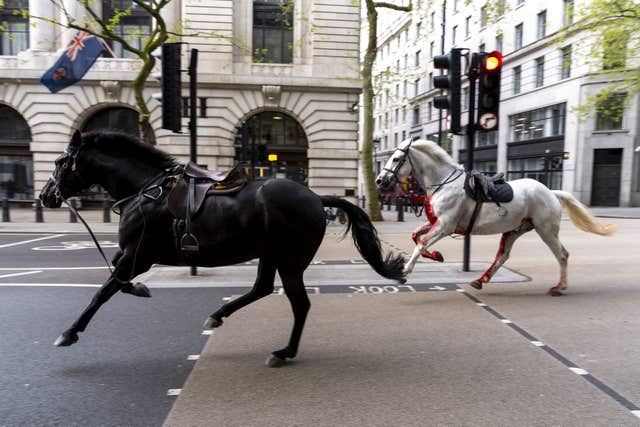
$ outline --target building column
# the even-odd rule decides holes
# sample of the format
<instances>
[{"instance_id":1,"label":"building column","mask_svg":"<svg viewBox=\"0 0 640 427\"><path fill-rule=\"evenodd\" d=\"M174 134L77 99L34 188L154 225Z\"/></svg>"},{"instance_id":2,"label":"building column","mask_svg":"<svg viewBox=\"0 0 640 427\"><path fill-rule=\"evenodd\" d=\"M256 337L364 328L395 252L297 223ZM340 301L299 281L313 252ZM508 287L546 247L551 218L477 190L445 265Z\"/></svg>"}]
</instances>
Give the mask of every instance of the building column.
<instances>
[{"instance_id":1,"label":"building column","mask_svg":"<svg viewBox=\"0 0 640 427\"><path fill-rule=\"evenodd\" d=\"M92 19L82 4L76 0L63 0L63 5L70 16L74 18L74 22L82 26L86 26L91 23ZM61 47L66 48L78 31L74 29L63 29L61 36ZM90 1L90 8L102 19L102 1L100 0ZM63 12L61 12L62 16L59 17L64 26L67 22ZM96 24L90 26L92 27Z\"/></svg>"},{"instance_id":2,"label":"building column","mask_svg":"<svg viewBox=\"0 0 640 427\"><path fill-rule=\"evenodd\" d=\"M168 32L178 33L182 30L181 26L182 6L182 0L171 0L166 6L161 9L160 14L164 21ZM173 37L170 38L173 40Z\"/></svg>"},{"instance_id":3,"label":"building column","mask_svg":"<svg viewBox=\"0 0 640 427\"><path fill-rule=\"evenodd\" d=\"M30 22L29 34L30 40L30 50L37 52L49 52L55 49L55 25L38 19L31 19L35 22ZM29 14L33 16L55 21L56 19L53 3L49 1L29 1Z\"/></svg>"}]
</instances>

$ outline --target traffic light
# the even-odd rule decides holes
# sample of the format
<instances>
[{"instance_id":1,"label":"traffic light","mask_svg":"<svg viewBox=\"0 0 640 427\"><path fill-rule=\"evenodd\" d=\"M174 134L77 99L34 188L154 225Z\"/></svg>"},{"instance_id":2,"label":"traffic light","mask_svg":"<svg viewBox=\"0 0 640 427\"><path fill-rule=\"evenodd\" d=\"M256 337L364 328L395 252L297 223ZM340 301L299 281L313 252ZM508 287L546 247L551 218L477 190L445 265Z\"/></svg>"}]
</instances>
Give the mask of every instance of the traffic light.
<instances>
[{"instance_id":1,"label":"traffic light","mask_svg":"<svg viewBox=\"0 0 640 427\"><path fill-rule=\"evenodd\" d=\"M170 130L178 134L181 130L182 104L181 77L181 43L165 43L162 46L160 55L155 55L161 62L161 73L154 73L153 76L161 80L161 93L156 93L151 96L162 104L162 128Z\"/></svg>"},{"instance_id":2,"label":"traffic light","mask_svg":"<svg viewBox=\"0 0 640 427\"><path fill-rule=\"evenodd\" d=\"M499 119L500 88L501 72L503 61L502 54L498 51L494 51L483 55L481 59L479 74L478 105L478 129L485 132L492 131L498 129Z\"/></svg>"},{"instance_id":3,"label":"traffic light","mask_svg":"<svg viewBox=\"0 0 640 427\"><path fill-rule=\"evenodd\" d=\"M450 131L455 134L461 133L461 53L462 49L452 49L449 54L434 56L434 67L441 69L448 70L447 74L433 77L433 84L435 88L443 89L447 91L447 95L438 96L434 97L433 103L434 107L441 109L447 109L451 118Z\"/></svg>"},{"instance_id":4,"label":"traffic light","mask_svg":"<svg viewBox=\"0 0 640 427\"><path fill-rule=\"evenodd\" d=\"M242 123L241 125L236 125L235 128L236 131L235 136L235 145L237 160L241 162L249 161L248 151L249 137L249 130L246 124Z\"/></svg>"}]
</instances>

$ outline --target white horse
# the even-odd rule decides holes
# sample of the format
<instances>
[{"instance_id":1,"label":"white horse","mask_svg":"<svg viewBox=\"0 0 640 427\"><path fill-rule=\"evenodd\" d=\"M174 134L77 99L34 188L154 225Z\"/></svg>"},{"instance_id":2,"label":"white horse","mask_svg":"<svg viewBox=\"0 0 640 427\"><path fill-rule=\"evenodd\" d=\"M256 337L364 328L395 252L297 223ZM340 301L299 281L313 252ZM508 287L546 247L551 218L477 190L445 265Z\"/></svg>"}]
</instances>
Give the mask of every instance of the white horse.
<instances>
[{"instance_id":1,"label":"white horse","mask_svg":"<svg viewBox=\"0 0 640 427\"><path fill-rule=\"evenodd\" d=\"M549 190L544 184L532 179L520 179L509 182L513 190L513 200L498 206L491 202L485 202L479 209L475 222L471 221L476 204L466 193L464 188L465 172L437 143L424 140L405 140L400 144L375 180L379 187L388 188L402 178L412 174L427 193L426 211L429 222L411 233L416 245L410 260L405 264L405 273L410 274L420 254L442 262L442 256L438 252L430 253L426 250L445 236L453 234L467 234L470 221L472 227L471 234L482 235L503 233L495 261L482 276L470 284L479 290L509 258L511 248L518 237L534 228L556 257L560 266L560 281L548 291L550 295L557 296L567 287L567 262L569 254L558 239L562 205L566 209L571 220L579 229L601 235L611 235L617 227L601 223L587 211L586 207L568 192Z\"/></svg>"}]
</instances>

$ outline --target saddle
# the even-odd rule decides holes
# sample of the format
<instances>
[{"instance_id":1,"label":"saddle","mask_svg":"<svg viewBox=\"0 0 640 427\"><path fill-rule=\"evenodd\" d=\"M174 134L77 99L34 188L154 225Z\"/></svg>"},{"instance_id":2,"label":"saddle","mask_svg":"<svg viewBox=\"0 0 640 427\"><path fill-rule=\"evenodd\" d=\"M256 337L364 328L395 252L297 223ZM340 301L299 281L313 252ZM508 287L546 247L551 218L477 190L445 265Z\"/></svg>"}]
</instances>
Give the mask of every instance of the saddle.
<instances>
[{"instance_id":1,"label":"saddle","mask_svg":"<svg viewBox=\"0 0 640 427\"><path fill-rule=\"evenodd\" d=\"M504 179L504 173L499 173L489 177L480 172L474 170L472 171L467 171L464 187L468 196L479 202L492 202L497 204L510 202L513 198L513 188Z\"/></svg>"},{"instance_id":2,"label":"saddle","mask_svg":"<svg viewBox=\"0 0 640 427\"><path fill-rule=\"evenodd\" d=\"M184 221L184 229L179 241L180 247L184 253L192 254L199 250L199 243L197 237L191 233L191 222L198 215L207 196L212 195L230 195L238 192L246 185L247 179L239 165L228 171L211 171L200 167L190 161L184 168L182 174L178 179L167 199L168 210L173 214L177 221Z\"/></svg>"},{"instance_id":3,"label":"saddle","mask_svg":"<svg viewBox=\"0 0 640 427\"><path fill-rule=\"evenodd\" d=\"M465 191L470 198L477 202L466 230L466 234L471 234L474 225L481 207L484 202L491 202L496 204L498 208L498 212L500 216L506 215L506 210L500 206L500 203L505 203L510 202L513 198L513 188L504 179L504 173L499 173L490 177L473 169L472 171L466 171L464 186Z\"/></svg>"}]
</instances>

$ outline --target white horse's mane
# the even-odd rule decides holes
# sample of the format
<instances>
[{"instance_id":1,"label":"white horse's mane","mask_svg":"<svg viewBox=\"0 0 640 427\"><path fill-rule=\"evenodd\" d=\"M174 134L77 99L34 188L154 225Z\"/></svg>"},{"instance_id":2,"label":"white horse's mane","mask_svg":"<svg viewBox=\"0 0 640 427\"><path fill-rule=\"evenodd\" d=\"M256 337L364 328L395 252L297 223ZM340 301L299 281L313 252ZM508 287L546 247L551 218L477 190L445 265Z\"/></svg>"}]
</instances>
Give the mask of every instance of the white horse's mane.
<instances>
[{"instance_id":1,"label":"white horse's mane","mask_svg":"<svg viewBox=\"0 0 640 427\"><path fill-rule=\"evenodd\" d=\"M421 139L414 141L411 145L411 147L416 149L433 158L437 161L447 164L461 170L464 168L460 164L456 163L450 155L440 146L436 143L432 141Z\"/></svg>"}]
</instances>

